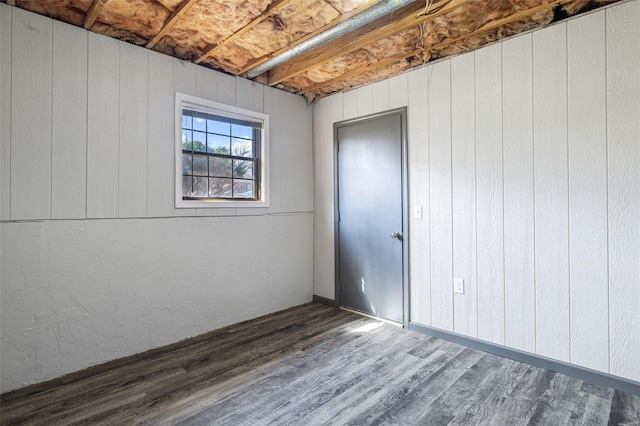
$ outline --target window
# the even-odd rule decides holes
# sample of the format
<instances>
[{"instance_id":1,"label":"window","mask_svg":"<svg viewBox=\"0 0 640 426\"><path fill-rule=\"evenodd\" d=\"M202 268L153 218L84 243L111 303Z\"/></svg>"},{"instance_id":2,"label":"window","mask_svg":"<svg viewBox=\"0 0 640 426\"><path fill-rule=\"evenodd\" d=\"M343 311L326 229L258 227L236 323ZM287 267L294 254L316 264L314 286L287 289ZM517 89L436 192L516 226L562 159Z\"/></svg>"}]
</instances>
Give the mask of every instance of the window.
<instances>
[{"instance_id":1,"label":"window","mask_svg":"<svg viewBox=\"0 0 640 426\"><path fill-rule=\"evenodd\" d=\"M268 131L268 119L267 115L198 98L176 92L176 207L268 207L267 139Z\"/></svg>"}]
</instances>

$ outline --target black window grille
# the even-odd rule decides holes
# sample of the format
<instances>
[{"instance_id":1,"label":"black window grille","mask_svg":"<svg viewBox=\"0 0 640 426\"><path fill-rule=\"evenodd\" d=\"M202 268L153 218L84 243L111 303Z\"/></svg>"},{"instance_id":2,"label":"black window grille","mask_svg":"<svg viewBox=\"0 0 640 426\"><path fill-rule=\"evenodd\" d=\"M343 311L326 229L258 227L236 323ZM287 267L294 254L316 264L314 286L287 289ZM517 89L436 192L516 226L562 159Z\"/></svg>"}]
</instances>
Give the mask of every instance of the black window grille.
<instances>
[{"instance_id":1,"label":"black window grille","mask_svg":"<svg viewBox=\"0 0 640 426\"><path fill-rule=\"evenodd\" d=\"M220 199L225 200L260 200L260 155L262 123L227 117L183 108L182 114L182 200Z\"/></svg>"}]
</instances>

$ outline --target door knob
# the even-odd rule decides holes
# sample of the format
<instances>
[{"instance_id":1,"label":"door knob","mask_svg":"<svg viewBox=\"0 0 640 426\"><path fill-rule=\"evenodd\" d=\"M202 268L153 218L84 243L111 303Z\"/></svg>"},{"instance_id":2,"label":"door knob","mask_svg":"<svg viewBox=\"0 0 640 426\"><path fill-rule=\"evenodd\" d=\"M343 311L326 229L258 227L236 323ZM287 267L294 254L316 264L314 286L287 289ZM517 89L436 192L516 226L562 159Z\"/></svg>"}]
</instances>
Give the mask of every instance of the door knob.
<instances>
[{"instance_id":1,"label":"door knob","mask_svg":"<svg viewBox=\"0 0 640 426\"><path fill-rule=\"evenodd\" d=\"M401 241L403 240L403 237L401 233L397 232L392 232L391 235L392 238L397 239Z\"/></svg>"}]
</instances>

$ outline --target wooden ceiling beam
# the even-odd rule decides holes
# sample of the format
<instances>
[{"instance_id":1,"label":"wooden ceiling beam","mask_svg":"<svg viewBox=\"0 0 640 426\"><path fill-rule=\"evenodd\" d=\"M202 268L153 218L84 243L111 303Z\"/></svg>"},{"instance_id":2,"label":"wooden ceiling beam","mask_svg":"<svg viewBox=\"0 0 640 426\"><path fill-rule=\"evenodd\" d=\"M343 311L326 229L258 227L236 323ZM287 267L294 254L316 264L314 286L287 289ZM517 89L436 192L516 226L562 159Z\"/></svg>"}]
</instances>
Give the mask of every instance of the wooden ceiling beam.
<instances>
[{"instance_id":1,"label":"wooden ceiling beam","mask_svg":"<svg viewBox=\"0 0 640 426\"><path fill-rule=\"evenodd\" d=\"M274 85L303 72L315 66L340 56L346 55L399 32L413 27L423 22L451 11L473 0L441 0L434 3L429 13L418 17L417 13L424 9L424 1L415 2L393 13L361 27L347 34L299 56L290 61L271 70L269 74L269 85Z\"/></svg>"},{"instance_id":2,"label":"wooden ceiling beam","mask_svg":"<svg viewBox=\"0 0 640 426\"><path fill-rule=\"evenodd\" d=\"M280 54L317 35L340 23L378 3L383 0L375 0L361 6L347 13L341 14L335 19L324 26L285 46L278 50L253 60L246 64L243 69L240 70L238 74L243 74L259 65L267 60Z\"/></svg>"},{"instance_id":3,"label":"wooden ceiling beam","mask_svg":"<svg viewBox=\"0 0 640 426\"><path fill-rule=\"evenodd\" d=\"M89 29L93 26L103 7L106 0L95 0L87 12L83 26L85 29Z\"/></svg>"},{"instance_id":4,"label":"wooden ceiling beam","mask_svg":"<svg viewBox=\"0 0 640 426\"><path fill-rule=\"evenodd\" d=\"M147 42L146 47L151 48L163 37L167 34L174 25L198 0L184 0L170 15L165 22L161 29L151 40Z\"/></svg>"},{"instance_id":5,"label":"wooden ceiling beam","mask_svg":"<svg viewBox=\"0 0 640 426\"><path fill-rule=\"evenodd\" d=\"M212 55L219 49L229 44L240 37L251 29L262 22L273 13L283 8L293 0L276 0L259 16L221 42L208 48L195 62L197 65L208 57Z\"/></svg>"},{"instance_id":6,"label":"wooden ceiling beam","mask_svg":"<svg viewBox=\"0 0 640 426\"><path fill-rule=\"evenodd\" d=\"M527 9L520 10L506 17L497 20L491 21L479 28L469 33L452 38L447 38L433 45L427 49L418 48L409 52L385 57L376 62L372 62L349 71L333 79L315 84L303 90L298 94L306 94L340 82L355 77L362 75L377 69L385 67L399 61L415 56L421 55L425 50L430 51L444 48L453 44L513 22L526 18L556 6L570 2L572 0L553 0L553 1Z\"/></svg>"}]
</instances>

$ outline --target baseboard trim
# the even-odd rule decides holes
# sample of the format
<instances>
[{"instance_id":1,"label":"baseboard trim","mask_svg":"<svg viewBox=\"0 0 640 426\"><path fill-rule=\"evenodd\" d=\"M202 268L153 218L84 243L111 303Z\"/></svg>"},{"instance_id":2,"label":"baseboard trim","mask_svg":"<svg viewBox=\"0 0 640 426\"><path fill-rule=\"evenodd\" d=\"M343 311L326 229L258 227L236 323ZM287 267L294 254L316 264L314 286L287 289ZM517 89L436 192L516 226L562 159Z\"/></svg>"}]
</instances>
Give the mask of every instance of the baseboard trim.
<instances>
[{"instance_id":1,"label":"baseboard trim","mask_svg":"<svg viewBox=\"0 0 640 426\"><path fill-rule=\"evenodd\" d=\"M316 295L313 295L313 302L336 308L338 308L338 304L335 300Z\"/></svg>"},{"instance_id":2,"label":"baseboard trim","mask_svg":"<svg viewBox=\"0 0 640 426\"><path fill-rule=\"evenodd\" d=\"M640 396L640 383L627 379L579 366L541 356L470 337L465 336L440 329L413 322L409 322L409 329L415 331L483 351L564 374L586 381L598 384L625 392Z\"/></svg>"}]
</instances>

